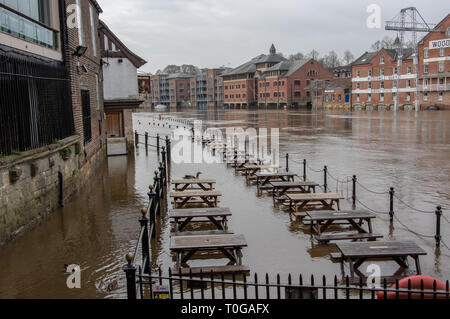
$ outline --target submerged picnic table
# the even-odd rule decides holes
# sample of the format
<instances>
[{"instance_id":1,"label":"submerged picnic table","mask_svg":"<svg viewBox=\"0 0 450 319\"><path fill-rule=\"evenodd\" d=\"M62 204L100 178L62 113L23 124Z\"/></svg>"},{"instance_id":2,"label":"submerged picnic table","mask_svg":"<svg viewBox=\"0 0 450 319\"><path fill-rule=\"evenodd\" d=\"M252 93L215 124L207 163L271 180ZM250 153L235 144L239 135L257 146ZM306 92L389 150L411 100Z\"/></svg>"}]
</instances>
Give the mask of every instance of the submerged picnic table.
<instances>
[{"instance_id":1,"label":"submerged picnic table","mask_svg":"<svg viewBox=\"0 0 450 319\"><path fill-rule=\"evenodd\" d=\"M185 191L181 192L174 192L170 193L170 197L174 199L174 208L176 209L185 207L188 204L204 204L211 208L218 207L218 197L222 196L222 193L217 191ZM201 200L196 200L198 198Z\"/></svg>"},{"instance_id":2,"label":"submerged picnic table","mask_svg":"<svg viewBox=\"0 0 450 319\"><path fill-rule=\"evenodd\" d=\"M350 268L351 277L354 277L356 271L362 278L363 276L358 272L358 268L367 260L391 259L398 263L403 268L408 268L406 261L407 257L412 257L415 261L417 274L421 275L421 269L419 260L419 256L426 255L428 254L414 242L407 241L403 242L389 241L391 242L373 242L351 243L340 243L336 244L342 255L341 254L342 261L348 261Z\"/></svg>"},{"instance_id":3,"label":"submerged picnic table","mask_svg":"<svg viewBox=\"0 0 450 319\"><path fill-rule=\"evenodd\" d=\"M215 225L219 231L228 232L228 217L233 216L229 208L197 208L195 209L182 209L170 210L168 214L169 218L175 223L175 233L182 232L189 223L194 222L205 221L205 219Z\"/></svg>"},{"instance_id":4,"label":"submerged picnic table","mask_svg":"<svg viewBox=\"0 0 450 319\"><path fill-rule=\"evenodd\" d=\"M216 180L214 179L181 179L177 180L173 180L172 183L174 186L174 190L178 192L183 191L184 191L189 188L194 189L192 187L196 185L198 186L198 189L200 189L204 191L210 191L214 190L214 185L216 184Z\"/></svg>"},{"instance_id":5,"label":"submerged picnic table","mask_svg":"<svg viewBox=\"0 0 450 319\"><path fill-rule=\"evenodd\" d=\"M268 173L261 173L261 172L255 174L256 178L256 182L258 190L258 194L260 194L260 191L273 188L270 182L274 181L287 182L293 182L295 177L299 176L296 174L284 172Z\"/></svg>"},{"instance_id":6,"label":"submerged picnic table","mask_svg":"<svg viewBox=\"0 0 450 319\"><path fill-rule=\"evenodd\" d=\"M314 182L294 182L296 181L288 182L282 182L270 181L269 184L271 185L273 193L272 194L274 198L274 199L279 198L286 194L286 193L290 191L294 191L297 193L316 193L316 188L320 185Z\"/></svg>"},{"instance_id":7,"label":"submerged picnic table","mask_svg":"<svg viewBox=\"0 0 450 319\"><path fill-rule=\"evenodd\" d=\"M241 168L236 171L242 171L244 176L246 177L246 181L248 182L251 178L254 178L256 173L263 170L268 170L275 171L280 168L280 166L274 165L258 165L250 164L246 164Z\"/></svg>"},{"instance_id":8,"label":"submerged picnic table","mask_svg":"<svg viewBox=\"0 0 450 319\"><path fill-rule=\"evenodd\" d=\"M323 244L335 240L358 240L367 239L371 241L384 237L381 235L373 233L372 224L371 220L376 218L376 215L367 211L341 211L337 212L333 211L315 211L306 213L311 222L311 228L316 234L316 239ZM326 235L323 234L329 227L336 223L342 221L347 221L357 233L332 234ZM362 226L365 221L368 226L368 230L364 229Z\"/></svg>"},{"instance_id":9,"label":"submerged picnic table","mask_svg":"<svg viewBox=\"0 0 450 319\"><path fill-rule=\"evenodd\" d=\"M309 193L307 194L288 194L284 195L285 200L289 201L289 208L296 212L300 210L304 210L307 205L322 208L326 210L333 210L333 204L336 203L338 211L340 208L340 200L345 198L341 195L336 193Z\"/></svg>"},{"instance_id":10,"label":"submerged picnic table","mask_svg":"<svg viewBox=\"0 0 450 319\"><path fill-rule=\"evenodd\" d=\"M177 268L180 268L182 264L186 264L198 251L219 251L230 260L229 265L242 265L242 248L247 247L247 243L243 235L237 235L226 234L222 235L202 236L183 236L171 237L170 244L170 250L176 253L176 262Z\"/></svg>"}]
</instances>

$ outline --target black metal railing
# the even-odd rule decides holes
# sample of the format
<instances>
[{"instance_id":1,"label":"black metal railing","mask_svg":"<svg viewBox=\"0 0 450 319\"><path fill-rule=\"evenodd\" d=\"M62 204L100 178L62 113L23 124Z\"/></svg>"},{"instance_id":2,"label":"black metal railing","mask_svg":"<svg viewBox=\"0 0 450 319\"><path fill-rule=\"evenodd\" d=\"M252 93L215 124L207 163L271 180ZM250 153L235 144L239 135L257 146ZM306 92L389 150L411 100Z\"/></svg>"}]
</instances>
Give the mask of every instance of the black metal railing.
<instances>
[{"instance_id":1,"label":"black metal railing","mask_svg":"<svg viewBox=\"0 0 450 319\"><path fill-rule=\"evenodd\" d=\"M307 280L301 275L295 279L291 274L287 274L287 280L282 281L280 274L270 277L267 273L261 278L256 272L250 280L246 274L219 275L212 273L199 273L194 276L192 272L186 276L172 274L171 269L164 275L161 268L157 269L154 274L145 274L140 266L137 270L130 261L127 266L132 270L127 275L128 299L159 299L163 298L180 299L310 299L450 299L450 293L449 282L444 283L434 280L431 284L422 280L418 283L409 279L404 287L405 282L396 281L395 285L389 287L385 279L380 281L379 285L368 287L361 277L358 282L352 282L348 276L343 280L339 281L336 275L330 282L324 275L318 279L313 275Z\"/></svg>"},{"instance_id":2,"label":"black metal railing","mask_svg":"<svg viewBox=\"0 0 450 319\"><path fill-rule=\"evenodd\" d=\"M74 122L73 117L70 84L67 71L63 64L55 62L51 63L36 58L20 56L11 52L6 52L0 48L0 157L41 147L74 134Z\"/></svg>"},{"instance_id":3,"label":"black metal railing","mask_svg":"<svg viewBox=\"0 0 450 319\"><path fill-rule=\"evenodd\" d=\"M140 273L150 273L150 257L151 259L150 243L151 239L155 239L157 235L157 216L160 216L162 211L167 210L167 188L169 175L168 174L168 166L166 160L166 152L163 148L161 154L163 159L155 173L153 184L149 186L149 191L148 193L149 201L146 209L141 209L141 218L139 219L140 229L139 237L133 253L126 255L127 263L123 268L127 279L127 297L133 300L136 296L136 285L134 282L137 268ZM142 258L140 262L137 259L140 254Z\"/></svg>"}]
</instances>

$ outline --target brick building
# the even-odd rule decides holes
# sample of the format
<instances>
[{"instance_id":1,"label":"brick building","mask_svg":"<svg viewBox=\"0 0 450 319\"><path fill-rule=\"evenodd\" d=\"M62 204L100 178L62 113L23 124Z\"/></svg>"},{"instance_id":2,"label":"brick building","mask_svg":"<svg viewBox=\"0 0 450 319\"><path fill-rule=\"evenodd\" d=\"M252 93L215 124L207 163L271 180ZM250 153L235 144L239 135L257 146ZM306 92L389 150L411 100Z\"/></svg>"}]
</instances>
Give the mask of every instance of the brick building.
<instances>
[{"instance_id":1,"label":"brick building","mask_svg":"<svg viewBox=\"0 0 450 319\"><path fill-rule=\"evenodd\" d=\"M283 56L277 54L274 45L272 44L268 55L262 54L236 68L222 72L224 92L224 104L226 107L237 108L244 108L258 105L258 92L257 79L264 71L282 61L286 60Z\"/></svg>"},{"instance_id":2,"label":"brick building","mask_svg":"<svg viewBox=\"0 0 450 319\"><path fill-rule=\"evenodd\" d=\"M418 49L419 55L419 82L420 102L423 109L432 106L437 106L442 109L450 109L450 13L434 28L440 32L429 32L419 43Z\"/></svg>"},{"instance_id":3,"label":"brick building","mask_svg":"<svg viewBox=\"0 0 450 319\"><path fill-rule=\"evenodd\" d=\"M159 105L164 105L168 107L170 106L169 89L168 78L168 74L157 74L152 76L151 77L151 99L152 103L151 104L153 108Z\"/></svg>"},{"instance_id":4,"label":"brick building","mask_svg":"<svg viewBox=\"0 0 450 319\"><path fill-rule=\"evenodd\" d=\"M332 80L333 74L319 63L313 59L297 61L289 61L279 54L277 54L274 45L272 45L268 55L261 55L234 69L227 71L222 74L224 81L224 105L233 108L244 108L249 106L268 107L294 107L310 105L312 104L313 97L321 94L319 90L314 89L312 85L318 80Z\"/></svg>"},{"instance_id":5,"label":"brick building","mask_svg":"<svg viewBox=\"0 0 450 319\"><path fill-rule=\"evenodd\" d=\"M184 107L189 107L190 97L190 80L192 77L192 75L178 73L175 74L171 74L167 76L167 78L169 89L169 102L170 110L176 111L178 109Z\"/></svg>"},{"instance_id":6,"label":"brick building","mask_svg":"<svg viewBox=\"0 0 450 319\"><path fill-rule=\"evenodd\" d=\"M212 109L220 107L223 107L223 79L221 75L225 69L221 68L217 68L215 69L205 69L201 71L201 73L195 76L191 77L190 82L190 102L191 107L196 108L203 109L205 108Z\"/></svg>"},{"instance_id":7,"label":"brick building","mask_svg":"<svg viewBox=\"0 0 450 319\"><path fill-rule=\"evenodd\" d=\"M96 0L65 0L66 7L73 5L77 5L79 9L75 11L77 23L79 27L67 27L67 49L65 53L69 68L72 96L74 121L76 133L82 137L84 151L81 160L82 163L86 162L105 146L105 137L103 127L104 115L102 81L101 50L98 30L99 26L99 14L103 12Z\"/></svg>"},{"instance_id":8,"label":"brick building","mask_svg":"<svg viewBox=\"0 0 450 319\"><path fill-rule=\"evenodd\" d=\"M397 109L413 109L416 91L415 80L417 76L414 72L413 49L404 49L402 66L399 67L397 51L392 49L382 49L377 52L366 52L352 64L352 98L353 108L360 109L394 109L398 99L398 104Z\"/></svg>"}]
</instances>

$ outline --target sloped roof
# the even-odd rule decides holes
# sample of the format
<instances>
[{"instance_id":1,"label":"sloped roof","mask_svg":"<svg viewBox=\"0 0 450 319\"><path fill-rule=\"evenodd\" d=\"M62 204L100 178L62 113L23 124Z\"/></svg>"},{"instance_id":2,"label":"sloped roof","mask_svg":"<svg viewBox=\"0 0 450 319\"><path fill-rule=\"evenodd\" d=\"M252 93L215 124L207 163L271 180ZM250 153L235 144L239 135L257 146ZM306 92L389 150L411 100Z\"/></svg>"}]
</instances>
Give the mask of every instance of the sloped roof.
<instances>
[{"instance_id":1,"label":"sloped roof","mask_svg":"<svg viewBox=\"0 0 450 319\"><path fill-rule=\"evenodd\" d=\"M167 76L167 79L181 79L194 78L195 76L196 75L192 75L181 73L172 73Z\"/></svg>"},{"instance_id":2,"label":"sloped roof","mask_svg":"<svg viewBox=\"0 0 450 319\"><path fill-rule=\"evenodd\" d=\"M147 61L146 61L134 53L127 47L123 43L109 28L102 20L99 20L100 27L100 31L107 35L108 37L114 41L116 45L120 50L133 64L136 68L139 68L147 63Z\"/></svg>"},{"instance_id":3,"label":"sloped roof","mask_svg":"<svg viewBox=\"0 0 450 319\"><path fill-rule=\"evenodd\" d=\"M352 65L359 65L370 64L372 60L378 53L379 52L365 52L365 53L353 62Z\"/></svg>"},{"instance_id":4,"label":"sloped roof","mask_svg":"<svg viewBox=\"0 0 450 319\"><path fill-rule=\"evenodd\" d=\"M266 72L278 71L282 71L281 76L285 77L289 77L291 75L300 68L310 61L310 60L305 59L303 60L296 60L292 61L286 60L278 63L265 71Z\"/></svg>"}]
</instances>

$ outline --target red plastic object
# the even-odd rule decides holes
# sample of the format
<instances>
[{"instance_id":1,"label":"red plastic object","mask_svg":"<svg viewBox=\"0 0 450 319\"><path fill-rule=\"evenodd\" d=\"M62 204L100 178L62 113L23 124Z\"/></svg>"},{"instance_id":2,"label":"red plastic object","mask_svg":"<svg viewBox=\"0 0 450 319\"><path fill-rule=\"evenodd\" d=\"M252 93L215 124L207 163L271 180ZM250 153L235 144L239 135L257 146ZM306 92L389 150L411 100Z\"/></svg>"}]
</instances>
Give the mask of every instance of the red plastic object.
<instances>
[{"instance_id":1,"label":"red plastic object","mask_svg":"<svg viewBox=\"0 0 450 319\"><path fill-rule=\"evenodd\" d=\"M446 291L446 284L439 280L435 278L428 276L421 275L419 276L414 276L403 279L399 281L399 289L408 289L408 282L411 281L411 290L418 290L418 292L412 292L409 298L412 299L422 299L422 296L420 292L421 288L421 283L423 279L423 290L433 290L434 282L436 282L436 291ZM397 299L397 292L387 292L385 298L385 294L382 290L377 293L377 299L393 299ZM398 299L408 299L408 293L400 292L398 295ZM434 299L434 293L425 293L423 296L424 299ZM447 295L441 294L436 294L436 299L445 299ZM398 285L394 284L391 288L396 289Z\"/></svg>"}]
</instances>

